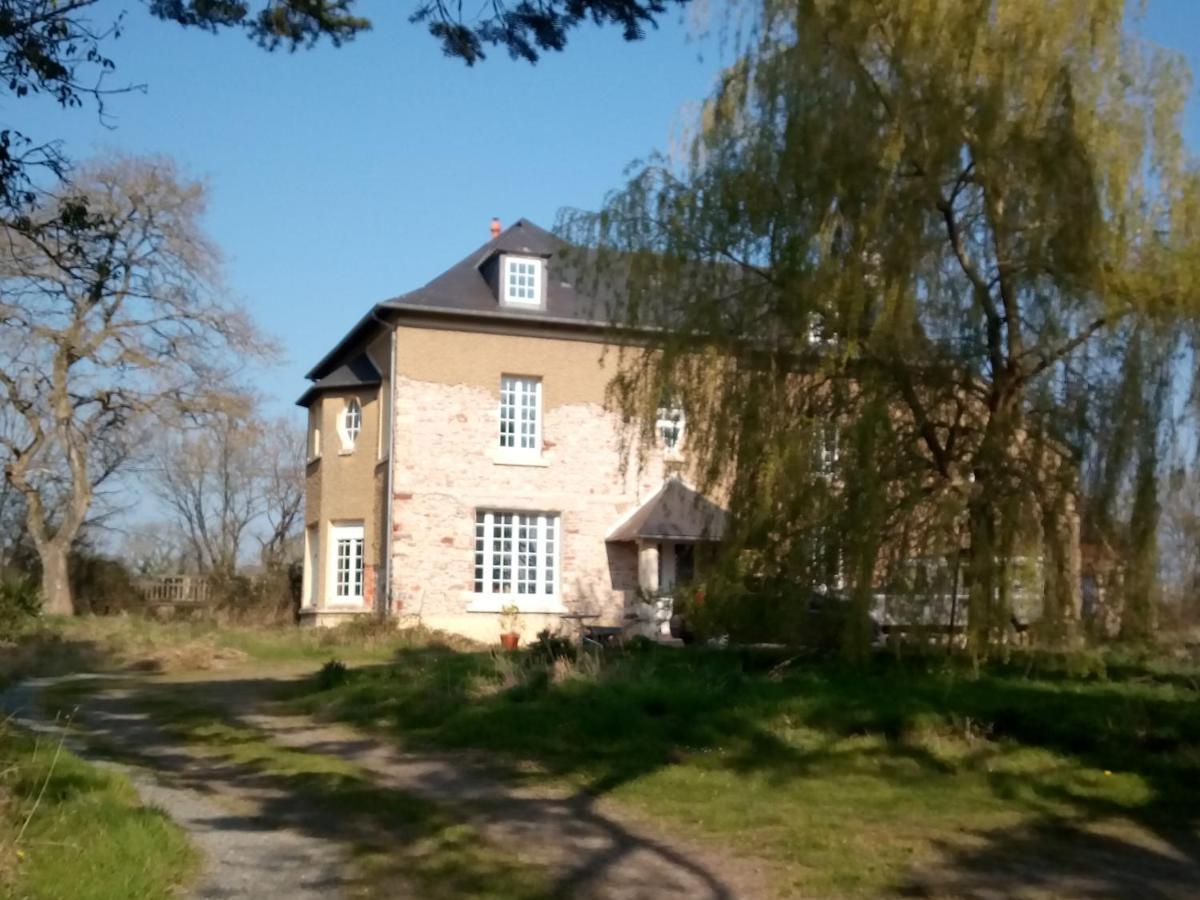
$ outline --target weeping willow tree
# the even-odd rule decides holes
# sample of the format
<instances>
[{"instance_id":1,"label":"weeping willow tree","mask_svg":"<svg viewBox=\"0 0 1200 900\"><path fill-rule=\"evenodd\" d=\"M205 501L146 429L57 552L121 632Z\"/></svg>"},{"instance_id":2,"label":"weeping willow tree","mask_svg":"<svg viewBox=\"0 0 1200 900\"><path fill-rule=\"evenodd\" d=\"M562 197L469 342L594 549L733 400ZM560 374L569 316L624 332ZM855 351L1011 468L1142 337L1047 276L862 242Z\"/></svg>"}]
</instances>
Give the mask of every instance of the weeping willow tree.
<instances>
[{"instance_id":1,"label":"weeping willow tree","mask_svg":"<svg viewBox=\"0 0 1200 900\"><path fill-rule=\"evenodd\" d=\"M866 610L881 587L929 556L962 562L972 647L983 651L1011 619L1020 560L1034 557L1055 568L1044 589L1058 615L1070 619L1078 610L1078 528L1073 528L1082 436L1096 435L1089 398L1121 370L1108 354L1115 336L1136 323L1190 322L1200 308L1193 291L1200 265L1200 198L1196 167L1179 134L1190 78L1181 60L1130 35L1122 0L766 0L754 10L743 56L724 74L704 108L685 159L652 158L596 212L564 212L559 228L573 244L587 248L581 281L619 283L614 320L647 336L655 352L626 352L612 396L633 421L648 421L664 396L681 397L688 414L688 445L702 483L726 492L734 515L729 558L797 584L825 584L833 555L854 607L848 643L861 648ZM827 473L829 425L837 431L836 474Z\"/></svg>"}]
</instances>

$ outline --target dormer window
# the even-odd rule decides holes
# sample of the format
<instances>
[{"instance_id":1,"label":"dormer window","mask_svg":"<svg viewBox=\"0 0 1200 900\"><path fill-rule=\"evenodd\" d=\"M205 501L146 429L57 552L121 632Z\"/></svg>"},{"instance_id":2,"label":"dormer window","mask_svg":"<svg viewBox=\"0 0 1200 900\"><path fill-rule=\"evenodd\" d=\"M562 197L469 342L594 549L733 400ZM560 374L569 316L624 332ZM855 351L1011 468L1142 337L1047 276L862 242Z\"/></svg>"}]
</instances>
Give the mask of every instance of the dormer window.
<instances>
[{"instance_id":1,"label":"dormer window","mask_svg":"<svg viewBox=\"0 0 1200 900\"><path fill-rule=\"evenodd\" d=\"M509 255L504 257L503 272L503 302L507 305L533 307L542 306L541 279L542 259Z\"/></svg>"}]
</instances>

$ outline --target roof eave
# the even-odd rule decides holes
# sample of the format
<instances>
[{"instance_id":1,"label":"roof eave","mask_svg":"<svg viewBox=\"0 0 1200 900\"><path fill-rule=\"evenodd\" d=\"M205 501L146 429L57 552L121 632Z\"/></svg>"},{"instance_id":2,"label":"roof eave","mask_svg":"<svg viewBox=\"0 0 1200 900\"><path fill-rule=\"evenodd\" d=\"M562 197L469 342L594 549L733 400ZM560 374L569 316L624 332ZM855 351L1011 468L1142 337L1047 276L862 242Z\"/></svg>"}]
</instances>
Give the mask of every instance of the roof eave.
<instances>
[{"instance_id":1,"label":"roof eave","mask_svg":"<svg viewBox=\"0 0 1200 900\"><path fill-rule=\"evenodd\" d=\"M324 376L351 347L365 339L371 325L381 325L386 324L380 317L381 310L395 309L388 305L395 301L385 301L376 304L347 332L331 350L327 353L306 373L305 378L310 381L314 381Z\"/></svg>"}]
</instances>

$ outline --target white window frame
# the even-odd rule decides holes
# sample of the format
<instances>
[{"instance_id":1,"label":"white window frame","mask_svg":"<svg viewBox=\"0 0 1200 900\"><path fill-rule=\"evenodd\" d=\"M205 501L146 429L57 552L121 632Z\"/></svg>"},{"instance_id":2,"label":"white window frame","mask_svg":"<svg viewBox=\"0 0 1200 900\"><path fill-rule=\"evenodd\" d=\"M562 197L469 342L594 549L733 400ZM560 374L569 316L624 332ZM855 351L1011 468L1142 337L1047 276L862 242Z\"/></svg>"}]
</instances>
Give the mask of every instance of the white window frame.
<instances>
[{"instance_id":1,"label":"white window frame","mask_svg":"<svg viewBox=\"0 0 1200 900\"><path fill-rule=\"evenodd\" d=\"M305 527L304 542L304 565L302 591L302 607L311 609L317 605L318 593L317 589L319 560L318 550L319 544L319 528L315 525Z\"/></svg>"},{"instance_id":2,"label":"white window frame","mask_svg":"<svg viewBox=\"0 0 1200 900\"><path fill-rule=\"evenodd\" d=\"M354 450L358 437L362 434L363 420L363 409L361 401L356 397L351 397L346 400L338 414L337 429L342 445L343 452L350 452ZM353 430L351 426L351 412L355 412Z\"/></svg>"},{"instance_id":3,"label":"white window frame","mask_svg":"<svg viewBox=\"0 0 1200 900\"><path fill-rule=\"evenodd\" d=\"M310 406L309 415L309 461L319 459L321 455L321 407L319 398Z\"/></svg>"},{"instance_id":4,"label":"white window frame","mask_svg":"<svg viewBox=\"0 0 1200 900\"><path fill-rule=\"evenodd\" d=\"M363 521L332 523L329 530L329 552L327 566L327 588L328 604L345 605L362 605L365 597L365 537ZM338 593L341 586L341 547L339 546L342 541L347 541L348 576L347 585L347 593ZM353 566L357 557L357 578L355 580Z\"/></svg>"},{"instance_id":5,"label":"white window frame","mask_svg":"<svg viewBox=\"0 0 1200 900\"><path fill-rule=\"evenodd\" d=\"M391 412L391 388L390 381L385 381L381 384L379 400L380 424L378 430L378 460L386 460L390 454L390 443L392 431Z\"/></svg>"},{"instance_id":6,"label":"white window frame","mask_svg":"<svg viewBox=\"0 0 1200 900\"><path fill-rule=\"evenodd\" d=\"M498 611L506 605L515 604L524 612L565 612L560 594L562 547L561 515L555 512L499 509L477 509L474 525L472 587L468 609L472 611ZM525 541L533 545L523 565L520 553L523 529Z\"/></svg>"},{"instance_id":7,"label":"white window frame","mask_svg":"<svg viewBox=\"0 0 1200 900\"><path fill-rule=\"evenodd\" d=\"M498 416L498 448L503 455L540 457L542 447L542 382L540 378L507 374L501 376L500 397ZM529 422L523 413L531 408L533 413L531 433L524 431L523 426ZM506 433L506 423L511 424L511 430Z\"/></svg>"},{"instance_id":8,"label":"white window frame","mask_svg":"<svg viewBox=\"0 0 1200 900\"><path fill-rule=\"evenodd\" d=\"M501 297L504 305L531 308L540 308L543 304L543 274L544 262L541 258L513 255L504 255L501 274ZM513 286L510 280L514 277L528 277L531 283L524 287L532 296L517 296L512 293ZM527 271L512 271L518 267L527 267Z\"/></svg>"},{"instance_id":9,"label":"white window frame","mask_svg":"<svg viewBox=\"0 0 1200 900\"><path fill-rule=\"evenodd\" d=\"M660 444L668 455L677 455L681 453L685 438L686 426L686 415L681 405L668 400L660 405L656 414L655 433ZM673 443L668 440L667 436L668 430L673 430L677 433Z\"/></svg>"},{"instance_id":10,"label":"white window frame","mask_svg":"<svg viewBox=\"0 0 1200 900\"><path fill-rule=\"evenodd\" d=\"M818 437L820 444L818 456L819 476L824 479L831 480L836 477L840 461L840 444L841 438L840 429L836 421L829 421L818 424Z\"/></svg>"}]
</instances>

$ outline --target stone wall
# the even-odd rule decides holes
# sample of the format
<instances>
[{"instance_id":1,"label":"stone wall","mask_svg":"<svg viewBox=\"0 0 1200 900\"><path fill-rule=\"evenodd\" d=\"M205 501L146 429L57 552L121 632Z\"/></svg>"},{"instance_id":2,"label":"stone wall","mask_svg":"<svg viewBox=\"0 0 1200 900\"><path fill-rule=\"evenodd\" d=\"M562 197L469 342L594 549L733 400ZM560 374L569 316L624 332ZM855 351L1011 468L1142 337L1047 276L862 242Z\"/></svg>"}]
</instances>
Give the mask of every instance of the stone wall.
<instances>
[{"instance_id":1,"label":"stone wall","mask_svg":"<svg viewBox=\"0 0 1200 900\"><path fill-rule=\"evenodd\" d=\"M637 551L633 544L608 544L604 539L620 520L662 485L663 461L655 455L640 466L621 432L619 416L603 407L605 392L618 360L600 344L583 341L402 328L397 330L397 376L394 381L396 451L393 463L393 599L396 615L485 640L497 639L497 613L473 609L481 605L473 590L475 514L477 509L551 512L560 514L560 599L566 610L599 613L601 623L619 624L637 589ZM543 447L537 464L510 464L498 454L499 384L504 373L543 378ZM557 616L533 612L524 615L527 638L541 627L558 625Z\"/></svg>"}]
</instances>

